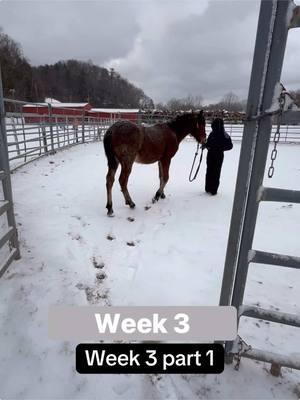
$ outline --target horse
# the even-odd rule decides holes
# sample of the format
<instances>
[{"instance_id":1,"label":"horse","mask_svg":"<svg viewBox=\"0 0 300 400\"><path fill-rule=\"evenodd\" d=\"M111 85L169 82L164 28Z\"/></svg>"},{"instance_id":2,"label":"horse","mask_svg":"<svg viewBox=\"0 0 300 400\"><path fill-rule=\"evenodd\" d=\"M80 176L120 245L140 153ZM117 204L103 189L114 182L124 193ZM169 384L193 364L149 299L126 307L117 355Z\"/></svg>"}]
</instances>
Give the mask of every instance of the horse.
<instances>
[{"instance_id":1,"label":"horse","mask_svg":"<svg viewBox=\"0 0 300 400\"><path fill-rule=\"evenodd\" d=\"M104 136L104 148L108 163L108 170L106 178L107 200L106 208L108 216L113 216L112 189L118 165L121 164L121 173L119 179L121 190L124 196L125 202L130 208L134 208L135 204L130 195L127 188L128 179L134 162L145 164L150 164L158 161L160 185L152 200L154 202L165 198L164 190L169 178L169 169L172 158L176 153L182 140L190 133L199 143L204 143L206 138L205 129L205 121L203 110L198 113L187 113L177 116L168 122L155 124L147 127L138 125L129 121L117 121L108 129Z\"/></svg>"}]
</instances>

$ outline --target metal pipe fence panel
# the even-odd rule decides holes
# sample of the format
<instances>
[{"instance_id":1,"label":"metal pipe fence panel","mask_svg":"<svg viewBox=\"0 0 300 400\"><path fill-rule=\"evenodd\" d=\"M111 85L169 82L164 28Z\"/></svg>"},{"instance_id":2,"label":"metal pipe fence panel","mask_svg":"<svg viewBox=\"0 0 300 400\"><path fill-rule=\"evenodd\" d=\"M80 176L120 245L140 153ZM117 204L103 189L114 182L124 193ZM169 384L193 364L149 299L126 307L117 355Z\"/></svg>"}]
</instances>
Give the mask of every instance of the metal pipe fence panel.
<instances>
[{"instance_id":1,"label":"metal pipe fence panel","mask_svg":"<svg viewBox=\"0 0 300 400\"><path fill-rule=\"evenodd\" d=\"M1 74L1 67L0 69L0 179L1 183L0 188L0 277L2 276L12 261L20 258L19 245L17 234L16 224L13 206L13 200L11 184L9 162L7 148L8 150L7 142L5 116L5 111L3 97L3 92ZM19 151L16 145L16 151Z\"/></svg>"},{"instance_id":2,"label":"metal pipe fence panel","mask_svg":"<svg viewBox=\"0 0 300 400\"><path fill-rule=\"evenodd\" d=\"M4 99L6 132L9 162L12 171L17 168L41 156L55 153L58 150L70 147L77 144L101 140L105 132L114 121L113 119L95 117L86 115L84 110L68 108L55 108L50 104L32 103L28 103L17 100L8 99Z\"/></svg>"},{"instance_id":3,"label":"metal pipe fence panel","mask_svg":"<svg viewBox=\"0 0 300 400\"><path fill-rule=\"evenodd\" d=\"M102 139L109 126L113 124L116 120L115 118L103 118L87 115L84 110L73 108L59 108L50 104L36 103L30 103L17 100L8 99L4 99L6 132L10 166L12 171L17 168L41 156L54 153L58 150L82 143L86 143ZM300 125L283 125L280 141L282 143L300 143ZM234 141L242 141L244 124L239 123L227 121L225 128ZM151 116L140 114L137 123L142 124L151 124L169 121L174 115L167 114L158 116ZM210 122L208 119L207 124L207 132L209 132ZM276 127L274 125L271 140L274 136Z\"/></svg>"}]
</instances>

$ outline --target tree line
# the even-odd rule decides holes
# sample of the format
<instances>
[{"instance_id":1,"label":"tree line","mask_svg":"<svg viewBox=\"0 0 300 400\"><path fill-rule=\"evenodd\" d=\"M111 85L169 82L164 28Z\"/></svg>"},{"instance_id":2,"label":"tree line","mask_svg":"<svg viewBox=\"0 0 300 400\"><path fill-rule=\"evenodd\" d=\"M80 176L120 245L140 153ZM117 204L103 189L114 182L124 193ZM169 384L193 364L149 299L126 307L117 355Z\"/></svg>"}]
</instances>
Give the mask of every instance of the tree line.
<instances>
[{"instance_id":1,"label":"tree line","mask_svg":"<svg viewBox=\"0 0 300 400\"><path fill-rule=\"evenodd\" d=\"M153 108L154 106L152 99L145 94L142 89L137 87L124 78L113 69L108 69L95 65L90 61L86 62L75 60L60 61L51 65L32 66L28 61L24 55L21 46L0 29L0 63L2 71L2 76L4 96L28 101L37 102L43 101L47 97L51 97L63 102L88 102L97 107L136 108L144 107Z\"/></svg>"},{"instance_id":2,"label":"tree line","mask_svg":"<svg viewBox=\"0 0 300 400\"><path fill-rule=\"evenodd\" d=\"M27 101L38 102L44 101L46 97L54 98L62 102L88 102L95 107L128 108L156 109L165 112L171 112L204 109L211 111L220 110L226 110L232 112L244 112L246 107L246 100L241 99L233 92L228 93L218 102L204 106L202 96L187 96L183 98L172 98L165 103L154 104L151 98L146 95L142 90L131 83L113 69L107 69L96 65L91 61L86 62L75 60L60 61L51 65L31 66L26 58L20 45L0 29L0 62L2 73L4 96ZM297 105L300 106L300 90L290 92Z\"/></svg>"},{"instance_id":3,"label":"tree line","mask_svg":"<svg viewBox=\"0 0 300 400\"><path fill-rule=\"evenodd\" d=\"M171 99L165 103L160 103L156 104L156 109L165 112L175 112L178 110L186 111L191 110L196 110L203 109L211 111L220 110L226 110L232 112L241 112L245 111L246 104L246 100L241 100L237 95L232 92L228 92L219 102L204 105L202 96L188 96L180 99L176 98Z\"/></svg>"},{"instance_id":4,"label":"tree line","mask_svg":"<svg viewBox=\"0 0 300 400\"><path fill-rule=\"evenodd\" d=\"M189 96L182 98L173 98L165 103L160 102L155 105L156 110L164 112L175 112L179 110L183 111L203 109L209 111L214 111L225 110L231 112L238 113L246 111L247 99L240 99L236 94L232 92L227 92L219 102L204 105L202 96ZM300 107L300 89L296 90L289 92L294 101L297 106Z\"/></svg>"}]
</instances>

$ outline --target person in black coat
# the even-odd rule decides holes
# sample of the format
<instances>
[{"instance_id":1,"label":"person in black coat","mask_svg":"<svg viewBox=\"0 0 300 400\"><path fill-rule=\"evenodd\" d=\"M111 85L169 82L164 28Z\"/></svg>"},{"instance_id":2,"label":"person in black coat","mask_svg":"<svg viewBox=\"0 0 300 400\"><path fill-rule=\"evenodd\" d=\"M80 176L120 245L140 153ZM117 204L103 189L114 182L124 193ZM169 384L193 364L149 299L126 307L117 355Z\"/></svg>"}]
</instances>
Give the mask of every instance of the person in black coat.
<instances>
[{"instance_id":1,"label":"person in black coat","mask_svg":"<svg viewBox=\"0 0 300 400\"><path fill-rule=\"evenodd\" d=\"M225 132L223 119L219 118L215 118L211 123L212 131L203 147L208 149L207 156L207 165L205 185L205 191L212 195L216 195L219 187L221 171L222 166L224 157L224 151L231 150L233 146L230 136Z\"/></svg>"}]
</instances>

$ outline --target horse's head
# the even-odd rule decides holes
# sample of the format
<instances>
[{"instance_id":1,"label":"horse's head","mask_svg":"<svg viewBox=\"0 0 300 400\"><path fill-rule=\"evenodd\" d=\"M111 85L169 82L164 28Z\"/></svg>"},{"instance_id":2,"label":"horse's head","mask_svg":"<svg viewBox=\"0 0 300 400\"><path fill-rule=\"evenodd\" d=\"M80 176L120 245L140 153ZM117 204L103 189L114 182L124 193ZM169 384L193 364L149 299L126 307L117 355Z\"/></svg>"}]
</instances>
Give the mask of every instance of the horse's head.
<instances>
[{"instance_id":1,"label":"horse's head","mask_svg":"<svg viewBox=\"0 0 300 400\"><path fill-rule=\"evenodd\" d=\"M183 134L183 137L188 134L191 134L200 144L204 143L206 139L205 126L205 120L203 110L198 113L191 112L179 115L173 120L168 124L178 133Z\"/></svg>"},{"instance_id":2,"label":"horse's head","mask_svg":"<svg viewBox=\"0 0 300 400\"><path fill-rule=\"evenodd\" d=\"M204 114L202 109L199 113L194 114L196 123L195 124L193 131L192 130L191 134L198 142L202 144L205 143L206 139L205 124L205 119Z\"/></svg>"}]
</instances>

